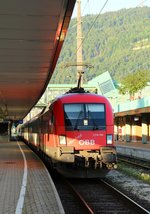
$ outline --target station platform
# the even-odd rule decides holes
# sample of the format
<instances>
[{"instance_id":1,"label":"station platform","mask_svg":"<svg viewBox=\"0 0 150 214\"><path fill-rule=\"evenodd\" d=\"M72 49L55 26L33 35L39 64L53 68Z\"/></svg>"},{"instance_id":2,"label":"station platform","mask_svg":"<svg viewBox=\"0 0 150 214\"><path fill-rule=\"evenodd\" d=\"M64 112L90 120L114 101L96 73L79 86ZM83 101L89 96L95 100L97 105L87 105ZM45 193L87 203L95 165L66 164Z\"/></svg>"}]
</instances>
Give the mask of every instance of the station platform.
<instances>
[{"instance_id":1,"label":"station platform","mask_svg":"<svg viewBox=\"0 0 150 214\"><path fill-rule=\"evenodd\" d=\"M150 143L145 144L141 142L130 142L120 141L116 141L115 144L117 151L118 154L128 155L129 156L139 158L141 159L150 161Z\"/></svg>"},{"instance_id":2,"label":"station platform","mask_svg":"<svg viewBox=\"0 0 150 214\"><path fill-rule=\"evenodd\" d=\"M44 165L38 157L22 142L13 141L9 141L7 136L0 136L0 213L5 214L34 214L63 214L65 213L58 194L55 187L53 182L47 170Z\"/></svg>"}]
</instances>

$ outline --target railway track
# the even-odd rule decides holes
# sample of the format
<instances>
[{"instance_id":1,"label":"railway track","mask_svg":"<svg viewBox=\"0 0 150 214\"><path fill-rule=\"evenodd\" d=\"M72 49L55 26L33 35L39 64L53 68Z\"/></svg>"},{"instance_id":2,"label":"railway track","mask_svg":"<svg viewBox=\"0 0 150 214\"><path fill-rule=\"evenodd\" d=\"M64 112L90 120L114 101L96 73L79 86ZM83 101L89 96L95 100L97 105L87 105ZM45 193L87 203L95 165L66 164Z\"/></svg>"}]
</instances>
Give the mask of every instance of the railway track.
<instances>
[{"instance_id":1,"label":"railway track","mask_svg":"<svg viewBox=\"0 0 150 214\"><path fill-rule=\"evenodd\" d=\"M66 180L62 177L61 180L59 175L59 181L54 180L57 189L61 199L66 214L83 213L98 214L98 213L102 214L111 213L121 214L121 213L125 214L129 213L136 214L140 213L141 214L150 213L150 211L148 211L128 197L112 186L104 181L97 179L72 179Z\"/></svg>"},{"instance_id":2,"label":"railway track","mask_svg":"<svg viewBox=\"0 0 150 214\"><path fill-rule=\"evenodd\" d=\"M128 157L129 156L118 155L118 158L117 158L119 162L124 162L131 165L142 168L143 169L147 171L148 170L149 172L150 168L150 162L134 158Z\"/></svg>"},{"instance_id":3,"label":"railway track","mask_svg":"<svg viewBox=\"0 0 150 214\"><path fill-rule=\"evenodd\" d=\"M50 168L48 163L42 157L42 159L47 167L52 177L57 189L61 199L66 214L82 214L86 213L95 214L99 213L102 214L106 214L110 213L114 214L121 214L121 213L125 214L130 213L134 214L134 213L138 214L138 213L142 214L148 213L150 214L150 210L147 210L141 206L133 200L126 196L122 193L110 185L105 182L101 180L101 181L97 179L85 179L67 180L67 181L60 175L53 173L53 170ZM102 190L106 189L106 193ZM144 206L145 208L145 203Z\"/></svg>"}]
</instances>

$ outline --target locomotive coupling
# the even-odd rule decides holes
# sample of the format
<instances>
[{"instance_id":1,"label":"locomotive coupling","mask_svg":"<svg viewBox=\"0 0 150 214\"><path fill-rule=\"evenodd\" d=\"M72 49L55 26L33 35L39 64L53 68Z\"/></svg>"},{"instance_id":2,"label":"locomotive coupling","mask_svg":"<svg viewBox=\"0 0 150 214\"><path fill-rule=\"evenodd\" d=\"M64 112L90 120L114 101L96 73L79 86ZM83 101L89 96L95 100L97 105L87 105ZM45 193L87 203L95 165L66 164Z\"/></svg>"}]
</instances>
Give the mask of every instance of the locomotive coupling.
<instances>
[{"instance_id":1,"label":"locomotive coupling","mask_svg":"<svg viewBox=\"0 0 150 214\"><path fill-rule=\"evenodd\" d=\"M85 168L94 168L92 169L102 168L101 156L99 155L99 151L91 152L84 150L83 151L79 151L79 153L77 154L75 154L75 165Z\"/></svg>"}]
</instances>

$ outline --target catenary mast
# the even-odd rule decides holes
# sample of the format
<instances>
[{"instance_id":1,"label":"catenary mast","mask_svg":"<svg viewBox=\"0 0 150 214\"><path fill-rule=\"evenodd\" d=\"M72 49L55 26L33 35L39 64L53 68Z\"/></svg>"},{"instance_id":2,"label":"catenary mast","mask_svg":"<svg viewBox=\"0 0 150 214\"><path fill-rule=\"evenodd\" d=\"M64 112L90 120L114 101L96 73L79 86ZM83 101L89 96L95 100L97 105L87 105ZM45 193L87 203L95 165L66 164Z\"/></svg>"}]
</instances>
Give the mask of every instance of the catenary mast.
<instances>
[{"instance_id":1,"label":"catenary mast","mask_svg":"<svg viewBox=\"0 0 150 214\"><path fill-rule=\"evenodd\" d=\"M83 67L83 62L82 47L82 39L83 39L82 35L81 16L81 0L77 0L77 80L78 82L79 78L81 78L79 87L82 87L83 81L83 72L84 74Z\"/></svg>"}]
</instances>

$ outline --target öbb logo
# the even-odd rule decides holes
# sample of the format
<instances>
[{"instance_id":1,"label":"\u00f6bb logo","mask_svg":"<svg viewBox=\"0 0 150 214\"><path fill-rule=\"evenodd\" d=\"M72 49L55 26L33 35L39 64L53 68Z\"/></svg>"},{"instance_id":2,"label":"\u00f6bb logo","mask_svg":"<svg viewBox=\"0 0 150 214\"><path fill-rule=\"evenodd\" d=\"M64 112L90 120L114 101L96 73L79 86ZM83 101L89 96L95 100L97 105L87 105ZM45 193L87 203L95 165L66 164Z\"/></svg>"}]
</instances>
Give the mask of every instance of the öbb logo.
<instances>
[{"instance_id":1,"label":"\u00f6bb logo","mask_svg":"<svg viewBox=\"0 0 150 214\"><path fill-rule=\"evenodd\" d=\"M81 146L86 145L95 145L95 140L94 139L88 140L90 139L86 139L84 140L79 140L79 145L83 145Z\"/></svg>"}]
</instances>

